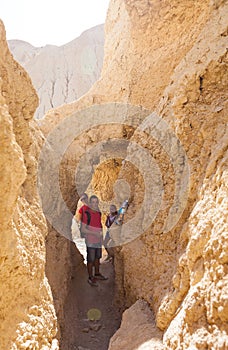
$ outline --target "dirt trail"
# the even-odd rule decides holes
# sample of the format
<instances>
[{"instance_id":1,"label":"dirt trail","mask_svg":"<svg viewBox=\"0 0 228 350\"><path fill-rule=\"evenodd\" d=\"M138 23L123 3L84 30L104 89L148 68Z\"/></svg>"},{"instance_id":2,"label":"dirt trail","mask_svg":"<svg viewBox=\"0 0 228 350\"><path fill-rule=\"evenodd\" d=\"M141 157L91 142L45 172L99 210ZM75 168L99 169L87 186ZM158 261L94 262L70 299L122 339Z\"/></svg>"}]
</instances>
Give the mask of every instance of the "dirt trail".
<instances>
[{"instance_id":1,"label":"dirt trail","mask_svg":"<svg viewBox=\"0 0 228 350\"><path fill-rule=\"evenodd\" d=\"M67 302L64 309L65 315L65 328L62 333L61 346L61 350L107 350L108 348L110 338L120 326L121 315L117 308L114 305L114 276L113 265L109 262L101 261L100 272L109 278L105 281L97 281L99 287L93 287L88 284L87 279L87 272L86 267L83 263L78 267L74 274ZM93 321L88 319L87 312L92 309L98 309L101 313L101 319Z\"/></svg>"}]
</instances>

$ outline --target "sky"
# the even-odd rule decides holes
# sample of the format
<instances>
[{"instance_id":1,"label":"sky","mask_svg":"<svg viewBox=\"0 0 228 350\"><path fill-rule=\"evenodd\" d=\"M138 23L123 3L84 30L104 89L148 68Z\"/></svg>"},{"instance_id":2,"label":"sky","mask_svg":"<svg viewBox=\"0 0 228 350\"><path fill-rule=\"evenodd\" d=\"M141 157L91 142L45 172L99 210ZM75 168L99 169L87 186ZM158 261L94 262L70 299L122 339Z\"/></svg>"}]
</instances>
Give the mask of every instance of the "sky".
<instances>
[{"instance_id":1,"label":"sky","mask_svg":"<svg viewBox=\"0 0 228 350\"><path fill-rule=\"evenodd\" d=\"M18 39L26 41L36 47L45 46L46 44L59 45L63 45L79 36L82 32L92 27L105 22L106 13L108 8L109 0L0 0L0 17L3 21L6 29L6 34L7 40L12 39Z\"/></svg>"}]
</instances>

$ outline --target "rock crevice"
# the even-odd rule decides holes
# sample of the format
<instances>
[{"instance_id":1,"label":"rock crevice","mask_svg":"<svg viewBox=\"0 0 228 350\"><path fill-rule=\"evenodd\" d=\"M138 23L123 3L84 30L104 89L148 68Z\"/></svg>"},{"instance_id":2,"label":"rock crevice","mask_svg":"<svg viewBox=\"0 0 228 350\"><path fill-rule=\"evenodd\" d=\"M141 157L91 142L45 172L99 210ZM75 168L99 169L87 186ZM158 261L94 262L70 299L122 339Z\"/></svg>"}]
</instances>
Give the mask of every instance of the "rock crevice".
<instances>
[{"instance_id":1,"label":"rock crevice","mask_svg":"<svg viewBox=\"0 0 228 350\"><path fill-rule=\"evenodd\" d=\"M51 163L44 157L45 166L51 176L43 178L46 189L45 204L50 204L54 219L60 219L66 237L70 237L71 218L75 211L78 196L88 188L100 197L102 211L106 211L112 201L119 205L122 199L117 193L124 189L131 200L125 220L131 223L138 212L141 219L153 217L152 223L146 226L129 226L134 240L126 239L124 243L113 248L116 286L116 300L122 309L126 309L121 326L110 342L109 350L125 347L129 349L138 348L197 349L214 348L222 350L228 348L227 309L228 286L227 281L227 138L227 22L228 7L226 1L156 1L111 0L105 25L106 35L104 62L100 79L78 100L49 111L40 123L42 131L50 144L46 144L48 151L57 142L59 152L65 151L58 165L58 179L61 191L51 191L55 173ZM27 75L10 56L4 42L2 46L4 59L0 61L1 83L1 101L3 156L3 192L1 213L7 239L3 239L2 274L5 281L2 308L3 343L6 349L10 341L18 346L29 343L50 348L57 342L56 309L60 322L64 319L63 309L74 259L76 265L81 263L81 259L70 242L60 235L53 222L49 227L49 235L37 197L36 180L36 158L45 139L31 117L38 101ZM18 292L26 295L27 315L22 304L16 306L12 300L5 299L11 283L17 286ZM47 243L46 269L55 302L55 309L44 269L45 265L44 238ZM165 231L169 210L173 210L173 224ZM151 192L151 203L140 211L146 195ZM177 201L176 190L185 193L186 202ZM4 163L8 154L11 158L5 170ZM18 281L18 272L28 291ZM153 175L149 182L145 177L146 172ZM154 216L155 208L161 197L161 204ZM17 175L11 171L13 164L18 171ZM40 322L45 323L45 330L39 328ZM117 237L123 239L120 228ZM7 316L13 313L14 306L14 320ZM186 175L186 184L180 177ZM56 266L61 273L54 274ZM5 197L4 186L9 189ZM37 247L37 254L30 248ZM70 80L68 73L64 80ZM18 86L23 87L23 95ZM85 69L90 70L89 62Z\"/></svg>"},{"instance_id":2,"label":"rock crevice","mask_svg":"<svg viewBox=\"0 0 228 350\"><path fill-rule=\"evenodd\" d=\"M133 242L116 249L115 265L118 300L125 307L129 307L139 299L145 299L155 314L156 324L164 333L163 344L171 349L193 346L197 348L210 347L213 338L217 347L222 349L226 347L228 342L226 326L220 320L213 310L218 306L221 319L225 318L224 296L218 291L213 298L210 291L219 289L217 284L227 290L225 267L226 263L219 258L219 252L226 255L227 246L222 237L227 230L225 222L226 172L223 163L226 156L224 138L227 139L227 77L226 28L227 6L226 2L198 1L167 1L163 3L159 1L116 1L111 1L105 26L106 36L104 62L100 80L96 82L87 94L75 102L56 109L47 114L42 122L42 129L47 134L67 117L91 105L118 102L141 106L157 113L175 133L186 153L190 171L188 199L182 215L176 225L165 234L160 232L174 199L175 180L173 164L156 141L137 130L130 139L146 148L159 164L164 185L164 202L151 227ZM135 175L133 169L122 168L122 172L129 183L134 179L138 188L142 185L141 179ZM100 197L109 197L106 186L102 189L102 178L94 177L93 185ZM129 214L136 212L139 204L134 198ZM218 282L208 276L217 275L216 270L220 270ZM222 241L224 246L212 254L212 246L220 247ZM72 169L77 168L77 161L72 160ZM217 156L218 148L221 153ZM105 171L109 172L108 166Z\"/></svg>"}]
</instances>

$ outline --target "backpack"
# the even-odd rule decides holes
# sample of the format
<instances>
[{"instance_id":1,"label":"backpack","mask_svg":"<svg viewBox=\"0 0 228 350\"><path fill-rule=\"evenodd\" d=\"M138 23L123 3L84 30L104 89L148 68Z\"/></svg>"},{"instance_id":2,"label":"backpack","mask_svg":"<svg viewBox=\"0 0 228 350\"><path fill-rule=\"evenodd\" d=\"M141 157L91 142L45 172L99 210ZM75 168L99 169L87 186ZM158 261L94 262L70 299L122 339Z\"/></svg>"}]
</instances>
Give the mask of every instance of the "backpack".
<instances>
[{"instance_id":1,"label":"backpack","mask_svg":"<svg viewBox=\"0 0 228 350\"><path fill-rule=\"evenodd\" d=\"M87 216L87 224L89 227L91 220L91 214L89 210L90 209L86 209L88 210L82 211L82 220L83 218L84 212ZM86 238L86 232L85 234L82 230L82 221L81 219L80 232L80 237L82 238ZM100 211L99 212L100 216L102 215Z\"/></svg>"}]
</instances>

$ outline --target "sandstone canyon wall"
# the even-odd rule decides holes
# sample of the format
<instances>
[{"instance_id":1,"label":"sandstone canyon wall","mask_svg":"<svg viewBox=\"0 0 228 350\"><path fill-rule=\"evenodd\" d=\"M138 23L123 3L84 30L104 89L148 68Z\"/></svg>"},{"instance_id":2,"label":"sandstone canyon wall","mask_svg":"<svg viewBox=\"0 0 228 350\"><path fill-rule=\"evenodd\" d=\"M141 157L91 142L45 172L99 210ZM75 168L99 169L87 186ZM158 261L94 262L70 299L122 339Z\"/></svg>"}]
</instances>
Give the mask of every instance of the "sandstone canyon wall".
<instances>
[{"instance_id":1,"label":"sandstone canyon wall","mask_svg":"<svg viewBox=\"0 0 228 350\"><path fill-rule=\"evenodd\" d=\"M105 27L106 35L104 62L101 77L88 92L77 101L50 111L40 123L44 134L58 136L50 141L65 145L72 139L59 165L58 179L62 192L53 192L55 201L51 213L56 220L61 217L66 235L70 237L70 218L75 209L79 194L75 185L75 171L81 171L83 185L90 186L100 197L104 206L115 199L113 185L118 178L128 183L131 201L126 221L134 217L142 204L145 194L153 188L151 210L159 195L158 189L162 190L162 204L150 226L131 242L115 247L116 301L125 311L120 329L110 341L110 349L226 349L228 345L227 325L228 305L227 259L228 253L227 228L227 77L227 28L228 4L224 0L186 1L111 0ZM63 309L72 267L81 263L81 258L70 243L49 223L48 231L38 198L36 182L38 156L44 147L44 138L32 117L37 106L37 97L27 74L13 59L7 48L2 24L0 44L1 106L1 191L0 210L2 230L1 237L1 349L58 349L56 311L61 325L64 320ZM188 197L176 224L165 232L164 224L175 200L175 189L182 186L175 172L179 165L189 165ZM134 159L136 142L141 148L137 156L141 167L155 175L156 163L160 173L159 183L154 187L154 178L148 185L143 174L128 159ZM155 115L169 127L169 132L162 131L156 139L154 120ZM186 154L176 166L178 150L172 138L172 131L177 136ZM51 200L52 176L44 181L47 205ZM143 149L154 159L152 170L144 156ZM65 213L61 205L61 195L70 210ZM43 164L52 175L51 162ZM122 143L111 144L111 139L120 139ZM132 230L132 235L139 229L136 225ZM110 151L114 159L106 159ZM171 148L173 158L168 156ZM145 211L143 217L150 216ZM73 138L76 129L77 137Z\"/></svg>"},{"instance_id":2,"label":"sandstone canyon wall","mask_svg":"<svg viewBox=\"0 0 228 350\"><path fill-rule=\"evenodd\" d=\"M18 40L8 40L9 48L16 60L23 66L30 76L39 98L40 102L35 114L35 118L41 119L49 109L55 108L63 104L75 101L89 90L93 83L99 78L103 61L104 35L103 25L99 25L84 32L77 38L66 44L59 47L54 45L47 45L43 47L37 48L26 42Z\"/></svg>"},{"instance_id":3,"label":"sandstone canyon wall","mask_svg":"<svg viewBox=\"0 0 228 350\"><path fill-rule=\"evenodd\" d=\"M45 238L47 234L47 228L45 219L41 209L36 186L37 158L43 140L43 136L32 119L35 110L38 104L38 98L27 73L13 58L8 48L5 36L5 30L2 22L0 22L0 115L1 122L0 133L0 148L1 152L0 165L1 180L0 185L0 207L1 235L0 254L1 266L0 273L1 277L0 294L0 346L1 350L18 349L58 349L57 330L57 320L51 290L45 272L46 257L45 252Z\"/></svg>"},{"instance_id":4,"label":"sandstone canyon wall","mask_svg":"<svg viewBox=\"0 0 228 350\"><path fill-rule=\"evenodd\" d=\"M96 82L87 94L75 102L50 111L42 122L42 129L46 135L69 116L89 106L117 102L140 106L157 113L175 133L185 150L190 171L188 198L183 213L173 228L164 234L162 228L174 200L175 179L173 165L175 160L170 160L163 148L169 145L169 140L164 140L162 145L142 131L126 131L126 128L118 128L122 138L130 138L148 150L159 166L163 183L163 204L151 226L139 237L130 243L116 248L115 265L118 302L125 307L129 307L139 299L144 299L148 304L154 313L157 327L163 331L163 345L168 349L205 349L209 348L224 349L228 347L227 324L227 297L228 293L227 276L227 132L227 25L226 21L228 10L226 1L153 1L111 0L105 26L106 36L104 62L100 80ZM105 185L109 172L109 166L103 169L98 177L93 179L93 185L100 197L108 198L109 187ZM129 183L135 182L134 188L143 189L142 180L133 168L123 167L123 175ZM78 161L74 147L68 159L69 171L65 167L65 176L72 180ZM99 141L99 129L84 132L84 139L93 146ZM130 350L134 348L127 331L118 333ZM137 207L141 200L134 196L129 211L129 217ZM110 344L110 349L118 348L114 343L119 340L115 336ZM118 117L118 107L116 113L113 109L113 122ZM105 137L107 126L100 133L100 138ZM80 142L75 141L75 146L80 148ZM127 326L124 318L122 328Z\"/></svg>"}]
</instances>

